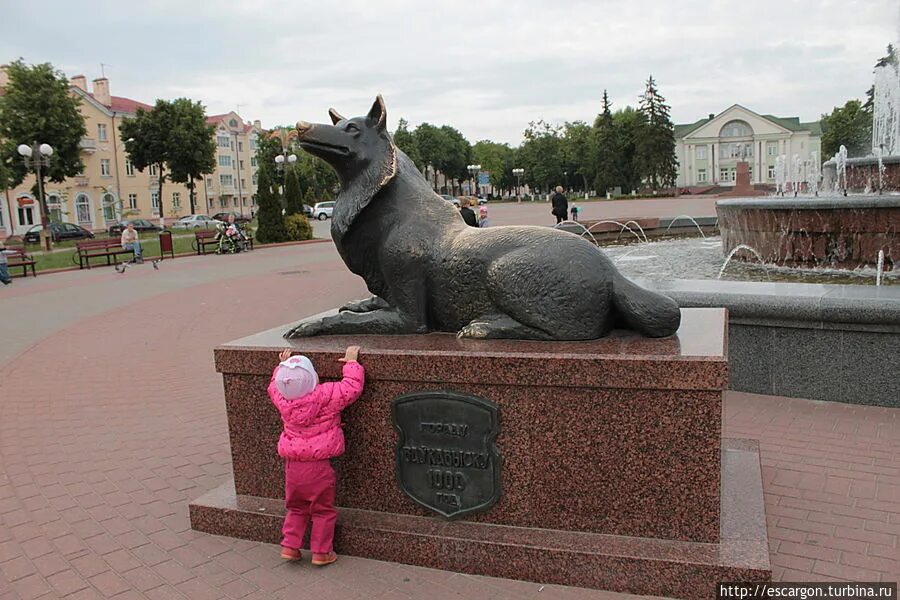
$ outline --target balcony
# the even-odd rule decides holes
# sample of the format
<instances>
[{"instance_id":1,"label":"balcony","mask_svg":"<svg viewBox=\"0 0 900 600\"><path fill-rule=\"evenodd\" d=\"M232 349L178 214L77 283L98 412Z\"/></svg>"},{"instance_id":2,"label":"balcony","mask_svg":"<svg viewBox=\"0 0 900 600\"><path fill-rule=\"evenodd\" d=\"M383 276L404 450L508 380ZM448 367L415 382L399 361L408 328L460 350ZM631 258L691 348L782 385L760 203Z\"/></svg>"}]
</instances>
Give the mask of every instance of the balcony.
<instances>
[{"instance_id":1,"label":"balcony","mask_svg":"<svg viewBox=\"0 0 900 600\"><path fill-rule=\"evenodd\" d=\"M79 146L81 150L87 153L92 154L98 150L97 143L95 139L91 138L82 138L79 143Z\"/></svg>"}]
</instances>

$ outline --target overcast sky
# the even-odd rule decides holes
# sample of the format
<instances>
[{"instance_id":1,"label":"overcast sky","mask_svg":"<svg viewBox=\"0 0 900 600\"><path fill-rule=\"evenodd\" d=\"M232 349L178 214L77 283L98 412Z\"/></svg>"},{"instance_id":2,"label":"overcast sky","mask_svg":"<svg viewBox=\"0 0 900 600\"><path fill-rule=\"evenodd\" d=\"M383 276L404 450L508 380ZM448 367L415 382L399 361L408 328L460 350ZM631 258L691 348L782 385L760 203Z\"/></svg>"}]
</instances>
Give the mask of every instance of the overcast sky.
<instances>
[{"instance_id":1,"label":"overcast sky","mask_svg":"<svg viewBox=\"0 0 900 600\"><path fill-rule=\"evenodd\" d=\"M202 101L210 115L239 108L244 119L260 119L265 127L298 121L326 121L329 105L348 117L366 112L377 92L385 97L391 129L402 116L413 126L424 121L455 126L472 142L485 138L517 144L528 121L592 120L598 111L603 88L608 89L614 108L636 103L648 74L652 73L671 106L674 122L691 122L738 102L754 111L811 120L852 98L862 97L872 81L872 66L889 42L897 41L900 0L563 0L545 1L483 0L467 2L365 0L337 2L246 0L42 1L0 0L0 63L22 57L29 63L49 61L69 75L99 76L104 62L112 93L151 103L157 98L185 96Z\"/></svg>"}]
</instances>

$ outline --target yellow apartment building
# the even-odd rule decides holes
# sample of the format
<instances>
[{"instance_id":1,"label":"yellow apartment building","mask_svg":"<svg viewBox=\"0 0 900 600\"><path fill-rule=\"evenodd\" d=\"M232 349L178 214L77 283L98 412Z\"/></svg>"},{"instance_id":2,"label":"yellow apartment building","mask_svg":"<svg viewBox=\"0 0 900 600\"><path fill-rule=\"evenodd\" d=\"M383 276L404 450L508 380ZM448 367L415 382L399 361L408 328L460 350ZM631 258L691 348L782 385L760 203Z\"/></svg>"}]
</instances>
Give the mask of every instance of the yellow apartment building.
<instances>
[{"instance_id":1,"label":"yellow apartment building","mask_svg":"<svg viewBox=\"0 0 900 600\"><path fill-rule=\"evenodd\" d=\"M134 116L138 108L151 109L150 105L132 99L111 95L109 79L95 78L89 91L85 76L80 75L70 78L70 92L81 100L79 109L85 120L86 135L81 141L83 172L60 183L46 182L45 191L52 220L76 224L91 230L101 230L124 218L144 218L157 221L162 206L167 224L190 213L189 191L186 186L166 181L160 198L156 169L136 170L127 158L119 129L123 120ZM216 126L216 171L196 183L196 211L202 214L231 211L249 215L255 211L256 177L255 151L258 137L264 133L258 120L248 124L235 112L208 117L207 121ZM34 177L30 176L18 187L0 192L0 236L21 235L40 222L40 211L32 192ZM0 68L0 89L8 83L5 71ZM34 140L13 140L17 143L30 143ZM52 145L53 140L37 140Z\"/></svg>"}]
</instances>

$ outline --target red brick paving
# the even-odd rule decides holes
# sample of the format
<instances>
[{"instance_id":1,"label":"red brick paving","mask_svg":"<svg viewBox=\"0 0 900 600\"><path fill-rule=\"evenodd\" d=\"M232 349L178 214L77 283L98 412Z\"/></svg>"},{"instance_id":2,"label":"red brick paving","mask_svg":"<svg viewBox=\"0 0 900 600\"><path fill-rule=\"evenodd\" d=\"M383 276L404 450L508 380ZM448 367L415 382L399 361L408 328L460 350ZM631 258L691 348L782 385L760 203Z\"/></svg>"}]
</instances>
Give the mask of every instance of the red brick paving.
<instances>
[{"instance_id":1,"label":"red brick paving","mask_svg":"<svg viewBox=\"0 0 900 600\"><path fill-rule=\"evenodd\" d=\"M170 269L186 269L201 285L185 284L72 323L51 337L40 339L0 366L0 598L366 598L622 598L617 594L468 576L347 557L325 570L282 564L273 546L204 535L189 530L186 503L229 477L230 463L220 378L213 369L211 348L219 343L323 310L364 293L363 286L333 257L316 261L310 248L257 251L229 265L211 257L170 265ZM780 580L858 579L896 581L900 575L900 410L732 393L726 403L726 434L760 439L774 574ZM41 291L33 292L34 313L16 315L23 319L41 319ZM134 287L153 273L132 271Z\"/></svg>"}]
</instances>

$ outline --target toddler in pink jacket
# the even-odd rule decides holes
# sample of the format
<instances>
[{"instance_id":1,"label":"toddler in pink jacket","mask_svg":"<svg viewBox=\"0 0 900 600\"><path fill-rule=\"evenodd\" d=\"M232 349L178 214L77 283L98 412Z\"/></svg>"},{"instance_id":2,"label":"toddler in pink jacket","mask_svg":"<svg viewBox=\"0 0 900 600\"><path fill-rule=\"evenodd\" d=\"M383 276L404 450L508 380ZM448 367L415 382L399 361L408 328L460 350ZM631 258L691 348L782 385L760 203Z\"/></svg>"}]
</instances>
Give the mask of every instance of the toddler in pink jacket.
<instances>
[{"instance_id":1,"label":"toddler in pink jacket","mask_svg":"<svg viewBox=\"0 0 900 600\"><path fill-rule=\"evenodd\" d=\"M310 546L313 565L321 566L336 562L337 556L332 548L337 512L335 508L336 476L329 459L344 454L344 437L341 425L341 411L360 397L364 384L364 368L357 362L359 346L350 346L341 360L344 364L342 381L319 383L317 374L310 360L304 356L291 356L291 350L282 351L268 387L268 394L279 411L283 424L283 430L278 443L278 453L285 461L285 492L286 514L282 530L281 557L294 562L301 559L300 549L307 526L311 520Z\"/></svg>"}]
</instances>

